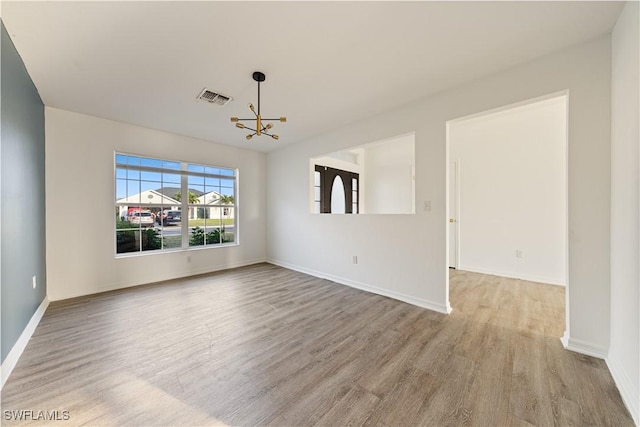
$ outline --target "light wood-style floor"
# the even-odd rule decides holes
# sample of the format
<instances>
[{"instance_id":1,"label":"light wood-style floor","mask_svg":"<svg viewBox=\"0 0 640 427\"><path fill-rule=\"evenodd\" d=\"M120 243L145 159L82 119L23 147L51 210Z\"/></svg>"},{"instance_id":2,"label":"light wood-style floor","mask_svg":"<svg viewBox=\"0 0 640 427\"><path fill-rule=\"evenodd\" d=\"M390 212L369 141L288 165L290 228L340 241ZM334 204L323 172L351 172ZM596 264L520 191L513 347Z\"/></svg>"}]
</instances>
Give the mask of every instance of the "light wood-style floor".
<instances>
[{"instance_id":1,"label":"light wood-style floor","mask_svg":"<svg viewBox=\"0 0 640 427\"><path fill-rule=\"evenodd\" d=\"M32 422L36 425L297 425L372 425L376 426L459 425L495 426L514 425L586 425L619 426L633 425L604 362L563 350L559 338L564 329L564 288L479 274L452 271L450 291L453 313L448 316L267 264L262 264L234 270L75 299L51 304L2 393L3 418L6 410L68 410L70 421ZM16 424L3 419L3 425Z\"/></svg>"}]
</instances>

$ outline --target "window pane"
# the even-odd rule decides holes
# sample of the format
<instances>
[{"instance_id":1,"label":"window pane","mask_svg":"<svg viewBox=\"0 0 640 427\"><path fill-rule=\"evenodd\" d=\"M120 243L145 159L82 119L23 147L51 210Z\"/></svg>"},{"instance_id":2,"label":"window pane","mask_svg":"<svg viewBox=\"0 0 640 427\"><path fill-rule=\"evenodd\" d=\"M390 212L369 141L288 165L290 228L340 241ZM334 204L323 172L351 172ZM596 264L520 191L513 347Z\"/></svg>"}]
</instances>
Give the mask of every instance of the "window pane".
<instances>
[{"instance_id":1,"label":"window pane","mask_svg":"<svg viewBox=\"0 0 640 427\"><path fill-rule=\"evenodd\" d=\"M139 235L139 230L133 230L121 231L116 231L116 253L138 252L140 248L139 244L140 240Z\"/></svg>"},{"instance_id":2,"label":"window pane","mask_svg":"<svg viewBox=\"0 0 640 427\"><path fill-rule=\"evenodd\" d=\"M314 203L314 213L315 213L319 214L320 212L320 203L319 201Z\"/></svg>"},{"instance_id":3,"label":"window pane","mask_svg":"<svg viewBox=\"0 0 640 427\"><path fill-rule=\"evenodd\" d=\"M181 168L180 162L164 161L162 163L162 167L165 169L180 170Z\"/></svg>"},{"instance_id":4,"label":"window pane","mask_svg":"<svg viewBox=\"0 0 640 427\"><path fill-rule=\"evenodd\" d=\"M162 161L157 159L147 158L141 158L141 165L144 166L148 167L161 168L162 166Z\"/></svg>"},{"instance_id":5,"label":"window pane","mask_svg":"<svg viewBox=\"0 0 640 427\"><path fill-rule=\"evenodd\" d=\"M141 179L143 180L160 182L162 178L162 174L158 172L154 172L142 171L141 174Z\"/></svg>"},{"instance_id":6,"label":"window pane","mask_svg":"<svg viewBox=\"0 0 640 427\"><path fill-rule=\"evenodd\" d=\"M318 202L321 200L321 196L320 189L319 187L315 187L314 190L314 200Z\"/></svg>"},{"instance_id":7,"label":"window pane","mask_svg":"<svg viewBox=\"0 0 640 427\"><path fill-rule=\"evenodd\" d=\"M221 174L220 168L205 167L204 171L208 174L219 175Z\"/></svg>"},{"instance_id":8,"label":"window pane","mask_svg":"<svg viewBox=\"0 0 640 427\"><path fill-rule=\"evenodd\" d=\"M225 224L222 228L222 233L223 243L230 243L235 242L236 231L236 227L233 218L225 220Z\"/></svg>"},{"instance_id":9,"label":"window pane","mask_svg":"<svg viewBox=\"0 0 640 427\"><path fill-rule=\"evenodd\" d=\"M141 231L141 242L143 251L152 250L157 250L161 249L162 245L162 240L159 232L152 228L147 228Z\"/></svg>"},{"instance_id":10,"label":"window pane","mask_svg":"<svg viewBox=\"0 0 640 427\"><path fill-rule=\"evenodd\" d=\"M196 185L204 185L204 177L198 176L188 176L188 183L190 187Z\"/></svg>"},{"instance_id":11,"label":"window pane","mask_svg":"<svg viewBox=\"0 0 640 427\"><path fill-rule=\"evenodd\" d=\"M127 156L122 154L116 154L116 164L127 164Z\"/></svg>"},{"instance_id":12,"label":"window pane","mask_svg":"<svg viewBox=\"0 0 640 427\"><path fill-rule=\"evenodd\" d=\"M126 169L118 168L116 170L116 178L122 179L126 179L127 177L127 173Z\"/></svg>"},{"instance_id":13,"label":"window pane","mask_svg":"<svg viewBox=\"0 0 640 427\"><path fill-rule=\"evenodd\" d=\"M139 166L140 164L140 158L136 156L127 156L127 163L128 165Z\"/></svg>"},{"instance_id":14,"label":"window pane","mask_svg":"<svg viewBox=\"0 0 640 427\"><path fill-rule=\"evenodd\" d=\"M218 200L221 194L221 190L219 186L215 186L211 187L207 186L206 188L205 186L205 194L209 194L211 196L207 196L207 201L202 202L204 203L208 203L212 200Z\"/></svg>"},{"instance_id":15,"label":"window pane","mask_svg":"<svg viewBox=\"0 0 640 427\"><path fill-rule=\"evenodd\" d=\"M220 182L220 184L222 188L233 188L234 186L234 180L226 179L221 179Z\"/></svg>"},{"instance_id":16,"label":"window pane","mask_svg":"<svg viewBox=\"0 0 640 427\"><path fill-rule=\"evenodd\" d=\"M162 249L172 249L181 247L182 235L181 228L180 211L175 209L164 207L164 209L154 209L156 229L162 241Z\"/></svg>"},{"instance_id":17,"label":"window pane","mask_svg":"<svg viewBox=\"0 0 640 427\"><path fill-rule=\"evenodd\" d=\"M187 166L187 170L192 172L203 173L204 173L204 166L200 165L192 164L188 164Z\"/></svg>"},{"instance_id":18,"label":"window pane","mask_svg":"<svg viewBox=\"0 0 640 427\"><path fill-rule=\"evenodd\" d=\"M220 185L220 179L218 178L205 177L205 185L209 187L219 187Z\"/></svg>"},{"instance_id":19,"label":"window pane","mask_svg":"<svg viewBox=\"0 0 640 427\"><path fill-rule=\"evenodd\" d=\"M163 249L170 249L181 248L182 238L181 234L164 234L163 232Z\"/></svg>"},{"instance_id":20,"label":"window pane","mask_svg":"<svg viewBox=\"0 0 640 427\"><path fill-rule=\"evenodd\" d=\"M127 197L127 180L117 179L116 182L116 201L123 199Z\"/></svg>"},{"instance_id":21,"label":"window pane","mask_svg":"<svg viewBox=\"0 0 640 427\"><path fill-rule=\"evenodd\" d=\"M203 193L198 199L198 204L208 205L212 204L218 201L220 196L219 197L219 193L215 192L206 192L208 193Z\"/></svg>"},{"instance_id":22,"label":"window pane","mask_svg":"<svg viewBox=\"0 0 640 427\"><path fill-rule=\"evenodd\" d=\"M204 245L205 234L204 223L202 220L203 226L198 226L190 227L189 232L189 246L199 246ZM191 218L190 221L191 224Z\"/></svg>"},{"instance_id":23,"label":"window pane","mask_svg":"<svg viewBox=\"0 0 640 427\"><path fill-rule=\"evenodd\" d=\"M166 184L167 186L163 188L163 193L167 202L171 204L175 203L177 205L179 205L181 200L181 188L175 184Z\"/></svg>"},{"instance_id":24,"label":"window pane","mask_svg":"<svg viewBox=\"0 0 640 427\"><path fill-rule=\"evenodd\" d=\"M209 207L207 213L210 219L205 219L205 244L209 245L213 244L217 244L221 243L221 227L220 220L217 216L217 212L216 211L220 208L213 208Z\"/></svg>"},{"instance_id":25,"label":"window pane","mask_svg":"<svg viewBox=\"0 0 640 427\"><path fill-rule=\"evenodd\" d=\"M190 183L189 188L189 192L191 193L189 197L189 203L204 203L200 200L194 200L194 198L200 198L204 193L205 195L205 189L204 185L191 185Z\"/></svg>"},{"instance_id":26,"label":"window pane","mask_svg":"<svg viewBox=\"0 0 640 427\"><path fill-rule=\"evenodd\" d=\"M128 180L127 183L127 199L131 202L139 203L140 197L140 182L138 181L134 181Z\"/></svg>"},{"instance_id":27,"label":"window pane","mask_svg":"<svg viewBox=\"0 0 640 427\"><path fill-rule=\"evenodd\" d=\"M220 169L220 174L226 176L235 176L235 170L229 169Z\"/></svg>"},{"instance_id":28,"label":"window pane","mask_svg":"<svg viewBox=\"0 0 640 427\"><path fill-rule=\"evenodd\" d=\"M321 184L320 182L321 176L319 171L315 171L314 174L314 186L318 186L318 188Z\"/></svg>"},{"instance_id":29,"label":"window pane","mask_svg":"<svg viewBox=\"0 0 640 427\"><path fill-rule=\"evenodd\" d=\"M153 190L158 187L158 183L149 182L141 181L140 203L145 205L158 204L162 203L162 198L161 194ZM148 205L146 208L147 209L151 208Z\"/></svg>"},{"instance_id":30,"label":"window pane","mask_svg":"<svg viewBox=\"0 0 640 427\"><path fill-rule=\"evenodd\" d=\"M127 178L131 180L134 179L139 180L140 178L140 171L138 170L127 170Z\"/></svg>"},{"instance_id":31,"label":"window pane","mask_svg":"<svg viewBox=\"0 0 640 427\"><path fill-rule=\"evenodd\" d=\"M163 183L168 184L178 184L178 186L181 182L181 176L178 174L167 173L163 173L162 175L162 179Z\"/></svg>"}]
</instances>

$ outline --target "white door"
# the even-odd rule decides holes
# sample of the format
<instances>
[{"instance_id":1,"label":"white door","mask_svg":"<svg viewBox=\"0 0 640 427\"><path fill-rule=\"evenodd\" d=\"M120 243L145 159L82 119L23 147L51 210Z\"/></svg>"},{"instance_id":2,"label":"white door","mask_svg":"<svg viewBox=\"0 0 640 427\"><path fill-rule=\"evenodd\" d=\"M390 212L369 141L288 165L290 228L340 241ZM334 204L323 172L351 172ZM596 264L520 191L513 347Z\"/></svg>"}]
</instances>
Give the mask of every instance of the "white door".
<instances>
[{"instance_id":1,"label":"white door","mask_svg":"<svg viewBox=\"0 0 640 427\"><path fill-rule=\"evenodd\" d=\"M457 268L458 264L458 223L457 218L458 212L457 199L458 201L457 188L457 162L449 162L449 219L448 217L449 224L449 267L453 268Z\"/></svg>"}]
</instances>

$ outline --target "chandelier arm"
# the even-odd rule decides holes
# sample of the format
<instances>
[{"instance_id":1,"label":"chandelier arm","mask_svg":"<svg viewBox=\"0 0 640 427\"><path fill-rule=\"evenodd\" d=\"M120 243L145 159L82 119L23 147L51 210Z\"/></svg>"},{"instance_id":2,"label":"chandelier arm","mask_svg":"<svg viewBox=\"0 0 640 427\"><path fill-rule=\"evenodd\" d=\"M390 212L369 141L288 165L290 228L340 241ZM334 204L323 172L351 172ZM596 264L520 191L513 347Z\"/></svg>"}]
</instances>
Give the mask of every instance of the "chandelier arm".
<instances>
[{"instance_id":1,"label":"chandelier arm","mask_svg":"<svg viewBox=\"0 0 640 427\"><path fill-rule=\"evenodd\" d=\"M263 131L268 130L270 129L266 126L269 124L262 126L261 132L264 133L266 133Z\"/></svg>"}]
</instances>

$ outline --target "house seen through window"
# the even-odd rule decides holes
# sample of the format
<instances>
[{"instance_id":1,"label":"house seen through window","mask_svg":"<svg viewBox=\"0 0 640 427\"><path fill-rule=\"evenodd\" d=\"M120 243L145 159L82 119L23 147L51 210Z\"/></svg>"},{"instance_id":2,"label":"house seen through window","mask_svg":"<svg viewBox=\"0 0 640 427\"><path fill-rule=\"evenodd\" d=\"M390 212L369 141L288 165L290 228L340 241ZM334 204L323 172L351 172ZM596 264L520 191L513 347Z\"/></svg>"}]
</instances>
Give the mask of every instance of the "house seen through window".
<instances>
[{"instance_id":1,"label":"house seen through window","mask_svg":"<svg viewBox=\"0 0 640 427\"><path fill-rule=\"evenodd\" d=\"M156 251L185 249L210 245L221 245L238 244L238 231L236 214L237 190L237 170L228 168L115 153L115 233L117 254Z\"/></svg>"}]
</instances>

